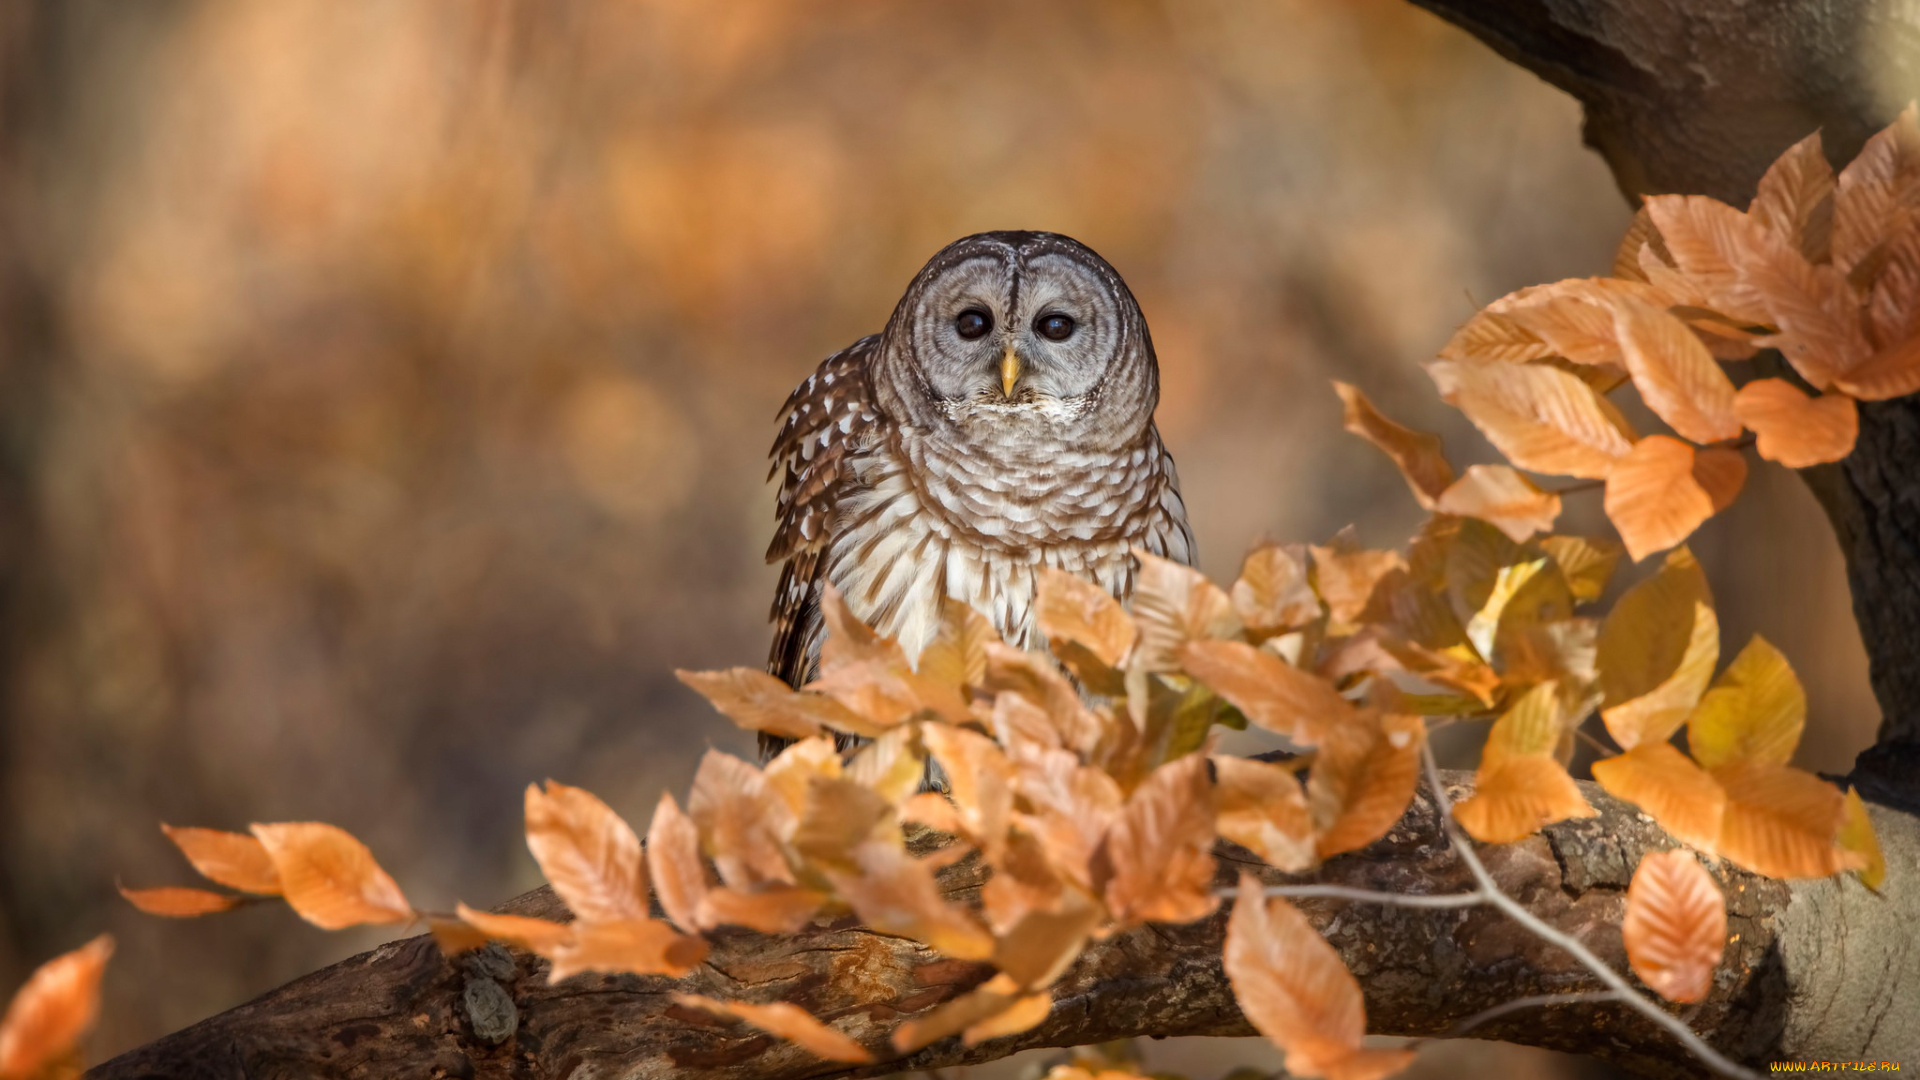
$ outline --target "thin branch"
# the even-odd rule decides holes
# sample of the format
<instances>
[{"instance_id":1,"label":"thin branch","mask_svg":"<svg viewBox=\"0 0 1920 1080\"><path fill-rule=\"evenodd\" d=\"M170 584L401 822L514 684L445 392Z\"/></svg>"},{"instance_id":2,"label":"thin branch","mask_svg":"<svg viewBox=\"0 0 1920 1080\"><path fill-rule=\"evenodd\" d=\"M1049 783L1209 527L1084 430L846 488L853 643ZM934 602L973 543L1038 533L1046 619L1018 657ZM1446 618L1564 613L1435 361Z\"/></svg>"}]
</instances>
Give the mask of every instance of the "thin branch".
<instances>
[{"instance_id":1,"label":"thin branch","mask_svg":"<svg viewBox=\"0 0 1920 1080\"><path fill-rule=\"evenodd\" d=\"M1581 1003L1601 1003L1619 1001L1621 996L1613 991L1588 991L1559 994L1544 994L1517 998L1489 1008L1464 1019L1446 1032L1443 1038L1459 1038L1480 1025L1508 1014L1530 1008Z\"/></svg>"},{"instance_id":2,"label":"thin branch","mask_svg":"<svg viewBox=\"0 0 1920 1080\"><path fill-rule=\"evenodd\" d=\"M1485 899L1535 935L1571 955L1619 996L1620 1000L1675 1035L1696 1058L1723 1075L1748 1080L1761 1080L1760 1075L1725 1058L1684 1023L1632 988L1616 971L1574 938L1547 923L1500 890L1474 850L1471 843L1452 818L1450 800L1446 794L1430 744L1422 740L1421 751L1427 779L1432 788L1441 822L1461 859L1478 882Z\"/></svg>"},{"instance_id":3,"label":"thin branch","mask_svg":"<svg viewBox=\"0 0 1920 1080\"><path fill-rule=\"evenodd\" d=\"M1268 886L1262 892L1267 897L1344 899L1359 902L1411 908L1436 909L1471 907L1487 902L1486 897L1479 892L1448 894L1398 894L1336 885L1302 884ZM1219 896L1230 897L1237 895L1238 887L1229 887L1219 891Z\"/></svg>"}]
</instances>

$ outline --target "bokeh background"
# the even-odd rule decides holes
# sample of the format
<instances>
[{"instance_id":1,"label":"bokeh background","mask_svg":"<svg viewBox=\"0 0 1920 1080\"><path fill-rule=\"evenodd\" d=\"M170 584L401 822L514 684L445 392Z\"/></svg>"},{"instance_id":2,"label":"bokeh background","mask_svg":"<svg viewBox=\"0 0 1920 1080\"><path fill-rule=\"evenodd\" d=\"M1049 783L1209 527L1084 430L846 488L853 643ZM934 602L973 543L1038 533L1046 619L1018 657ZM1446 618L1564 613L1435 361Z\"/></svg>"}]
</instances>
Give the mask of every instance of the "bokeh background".
<instances>
[{"instance_id":1,"label":"bokeh background","mask_svg":"<svg viewBox=\"0 0 1920 1080\"><path fill-rule=\"evenodd\" d=\"M1489 448L1435 397L1419 366L1479 304L1521 285L1603 271L1629 214L1565 97L1402 0L740 0L595 0L339 3L334 0L25 0L0 6L0 878L0 987L103 928L120 939L96 1050L103 1056L180 1027L380 939L321 934L273 907L187 924L137 916L113 885L186 882L189 874L154 826L321 818L361 835L421 905L493 904L538 882L519 837L521 788L547 776L590 787L638 821L709 745L748 754L750 743L673 680L670 669L759 663L775 573L761 562L773 511L763 456L782 397L828 353L881 325L911 274L946 241L984 228L1047 228L1080 237L1120 267L1145 307L1164 367L1160 423L1181 467L1205 570L1227 577L1256 539L1321 540L1350 522L1375 546L1402 540L1420 516L1386 459L1341 431L1330 377L1360 383L1394 416L1445 433L1458 462L1489 459ZM1694 546L1714 575L1730 649L1759 629L1794 658L1814 703L1802 764L1842 770L1877 723L1835 543L1796 479L1766 467ZM1428 1076L1495 1061L1504 1076L1600 1075L1544 1054L1466 1044L1435 1055ZM1244 1041L1182 1045L1149 1060L1208 1072L1273 1055Z\"/></svg>"}]
</instances>

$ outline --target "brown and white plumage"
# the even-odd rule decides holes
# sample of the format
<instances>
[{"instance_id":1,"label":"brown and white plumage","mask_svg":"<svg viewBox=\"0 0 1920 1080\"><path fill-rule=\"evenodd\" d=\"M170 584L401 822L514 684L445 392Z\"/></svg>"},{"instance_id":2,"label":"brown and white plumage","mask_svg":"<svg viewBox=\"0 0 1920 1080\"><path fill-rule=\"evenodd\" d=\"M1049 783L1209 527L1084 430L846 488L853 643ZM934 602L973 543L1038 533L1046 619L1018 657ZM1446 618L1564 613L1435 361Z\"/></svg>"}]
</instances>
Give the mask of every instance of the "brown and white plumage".
<instances>
[{"instance_id":1,"label":"brown and white plumage","mask_svg":"<svg viewBox=\"0 0 1920 1080\"><path fill-rule=\"evenodd\" d=\"M1158 371L1143 316L1119 275L1089 248L1056 234L1007 232L966 237L938 253L914 279L882 334L861 339L828 359L788 399L772 454L781 485L769 561L784 564L772 612L775 631L769 669L795 687L815 673L822 631L818 597L826 581L839 587L853 612L914 655L932 638L944 596L966 600L1014 645L1038 647L1030 616L1038 569L1047 565L1080 574L1126 601L1134 586L1133 546L1189 563L1194 549L1173 463L1152 422Z\"/></svg>"}]
</instances>

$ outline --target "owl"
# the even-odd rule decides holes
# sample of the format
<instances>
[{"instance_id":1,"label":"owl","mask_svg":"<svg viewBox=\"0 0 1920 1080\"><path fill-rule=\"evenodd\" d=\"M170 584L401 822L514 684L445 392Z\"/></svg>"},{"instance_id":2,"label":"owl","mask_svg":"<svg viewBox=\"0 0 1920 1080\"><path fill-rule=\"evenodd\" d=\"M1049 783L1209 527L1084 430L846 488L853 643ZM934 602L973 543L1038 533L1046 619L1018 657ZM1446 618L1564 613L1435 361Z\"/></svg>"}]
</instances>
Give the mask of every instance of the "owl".
<instances>
[{"instance_id":1,"label":"owl","mask_svg":"<svg viewBox=\"0 0 1920 1080\"><path fill-rule=\"evenodd\" d=\"M1005 231L966 236L937 253L913 279L884 329L829 357L787 398L771 455L779 486L776 533L766 557L783 567L771 615L774 631L768 670L797 688L816 676L823 633L820 600L826 582L838 587L853 613L916 656L938 630L943 597L970 603L1010 645L1038 648L1032 612L1040 568L1055 567L1097 583L1124 602L1134 590L1134 547L1189 565L1195 551L1173 463L1153 423L1159 372L1144 316L1117 271L1088 247L1061 234ZM762 735L762 755L775 754L786 741Z\"/></svg>"}]
</instances>

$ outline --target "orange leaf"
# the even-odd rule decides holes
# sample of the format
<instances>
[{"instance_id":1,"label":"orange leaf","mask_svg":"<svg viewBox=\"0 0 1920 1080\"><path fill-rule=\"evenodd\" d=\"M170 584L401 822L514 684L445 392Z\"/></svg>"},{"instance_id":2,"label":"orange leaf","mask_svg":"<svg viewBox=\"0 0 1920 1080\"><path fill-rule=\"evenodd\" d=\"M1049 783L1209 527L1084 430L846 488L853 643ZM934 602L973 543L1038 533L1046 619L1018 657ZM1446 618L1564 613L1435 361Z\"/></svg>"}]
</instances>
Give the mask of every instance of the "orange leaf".
<instances>
[{"instance_id":1,"label":"orange leaf","mask_svg":"<svg viewBox=\"0 0 1920 1080\"><path fill-rule=\"evenodd\" d=\"M1640 746L1624 754L1594 762L1591 768L1594 779L1611 795L1641 807L1670 834L1682 842L1708 852L1716 851L1726 811L1727 796L1719 783L1669 743L1659 742Z\"/></svg>"},{"instance_id":2,"label":"orange leaf","mask_svg":"<svg viewBox=\"0 0 1920 1080\"><path fill-rule=\"evenodd\" d=\"M1273 867L1292 873L1308 869L1315 860L1312 824L1303 787L1294 772L1282 766L1233 756L1216 756L1212 759L1216 784L1216 829L1221 836L1247 848Z\"/></svg>"},{"instance_id":3,"label":"orange leaf","mask_svg":"<svg viewBox=\"0 0 1920 1080\"><path fill-rule=\"evenodd\" d=\"M1643 247L1658 237L1649 213L1643 204L1635 213L1625 233L1617 246L1611 269L1612 277L1639 282L1648 282L1648 276L1641 265L1640 258Z\"/></svg>"},{"instance_id":4,"label":"orange leaf","mask_svg":"<svg viewBox=\"0 0 1920 1080\"><path fill-rule=\"evenodd\" d=\"M1828 258L1833 220L1834 173L1822 150L1820 133L1816 131L1786 150L1764 173L1748 211L1749 217L1799 251L1812 263Z\"/></svg>"},{"instance_id":5,"label":"orange leaf","mask_svg":"<svg viewBox=\"0 0 1920 1080\"><path fill-rule=\"evenodd\" d=\"M1856 398L1868 401L1878 401L1907 396L1920 389L1920 337L1910 337L1876 353L1857 365L1838 374L1834 381L1837 388Z\"/></svg>"},{"instance_id":6,"label":"orange leaf","mask_svg":"<svg viewBox=\"0 0 1920 1080\"><path fill-rule=\"evenodd\" d=\"M216 882L242 891L264 895L278 895L282 890L272 860L258 839L251 835L204 828L178 827L161 824L161 828L200 874Z\"/></svg>"},{"instance_id":7,"label":"orange leaf","mask_svg":"<svg viewBox=\"0 0 1920 1080\"><path fill-rule=\"evenodd\" d=\"M860 723L845 706L829 697L795 691L783 681L761 670L738 667L720 671L703 672L675 670L676 678L708 699L718 711L746 730L761 731L788 739L803 739L821 734L823 728L843 730Z\"/></svg>"},{"instance_id":8,"label":"orange leaf","mask_svg":"<svg viewBox=\"0 0 1920 1080\"><path fill-rule=\"evenodd\" d=\"M1510 843L1535 833L1541 826L1569 818L1597 816L1565 769L1548 753L1509 756L1478 778L1473 795L1455 806L1455 817L1471 836L1485 843Z\"/></svg>"},{"instance_id":9,"label":"orange leaf","mask_svg":"<svg viewBox=\"0 0 1920 1080\"><path fill-rule=\"evenodd\" d=\"M764 766L763 773L767 784L781 799L790 813L797 816L805 808L809 786L814 778L839 778L843 772L842 762L831 736L820 736L791 744Z\"/></svg>"},{"instance_id":10,"label":"orange leaf","mask_svg":"<svg viewBox=\"0 0 1920 1080\"><path fill-rule=\"evenodd\" d=\"M1432 509L1441 492L1453 484L1456 474L1444 454L1440 436L1407 428L1385 417L1357 387L1335 380L1332 385L1344 403L1344 428L1365 439L1388 455L1396 464L1422 508Z\"/></svg>"},{"instance_id":11,"label":"orange leaf","mask_svg":"<svg viewBox=\"0 0 1920 1080\"><path fill-rule=\"evenodd\" d=\"M1240 577L1231 590L1232 603L1243 623L1256 633L1269 636L1312 622L1321 615L1321 602L1309 584L1307 568L1303 556L1279 545L1269 544L1255 548L1244 560Z\"/></svg>"},{"instance_id":12,"label":"orange leaf","mask_svg":"<svg viewBox=\"0 0 1920 1080\"><path fill-rule=\"evenodd\" d=\"M1715 513L1723 511L1736 499L1744 484L1748 472L1745 460L1736 449L1711 447L1696 450L1692 477L1710 499Z\"/></svg>"},{"instance_id":13,"label":"orange leaf","mask_svg":"<svg viewBox=\"0 0 1920 1080\"><path fill-rule=\"evenodd\" d=\"M1384 835L1410 805L1419 769L1419 748L1425 726L1419 718L1366 711L1328 729L1308 777L1308 802L1316 833L1316 849L1321 858L1364 847Z\"/></svg>"},{"instance_id":14,"label":"orange leaf","mask_svg":"<svg viewBox=\"0 0 1920 1080\"><path fill-rule=\"evenodd\" d=\"M1412 1051L1367 1052L1360 1049L1365 1030L1365 1010L1359 986L1338 955L1293 905L1281 898L1265 899L1258 878L1243 872L1230 920L1222 959L1237 1001L1248 1022L1285 1052L1288 1072L1300 1076L1325 1076L1339 1063L1367 1053L1382 1065L1403 1065L1412 1059Z\"/></svg>"},{"instance_id":15,"label":"orange leaf","mask_svg":"<svg viewBox=\"0 0 1920 1080\"><path fill-rule=\"evenodd\" d=\"M1493 525L1517 543L1524 543L1536 533L1549 531L1562 508L1559 495L1544 492L1523 475L1507 465L1477 465L1469 466L1464 476L1442 492L1433 508L1440 512L1477 518Z\"/></svg>"},{"instance_id":16,"label":"orange leaf","mask_svg":"<svg viewBox=\"0 0 1920 1080\"><path fill-rule=\"evenodd\" d=\"M1840 460L1852 450L1858 431L1857 410L1853 399L1844 394L1828 393L1812 399L1784 379L1766 378L1749 383L1738 391L1735 408L1742 422L1758 435L1757 449L1761 456L1795 469Z\"/></svg>"},{"instance_id":17,"label":"orange leaf","mask_svg":"<svg viewBox=\"0 0 1920 1080\"><path fill-rule=\"evenodd\" d=\"M1790 251L1785 242L1769 236L1763 228L1742 212L1707 196L1649 195L1644 204L1672 260L1692 288L1697 290L1710 308L1748 326L1772 322L1772 315L1757 289L1743 279L1742 268L1753 261L1756 251L1766 248L1769 238L1780 251Z\"/></svg>"},{"instance_id":18,"label":"orange leaf","mask_svg":"<svg viewBox=\"0 0 1920 1080\"><path fill-rule=\"evenodd\" d=\"M1344 532L1327 546L1311 546L1314 582L1335 624L1352 624L1361 620L1377 589L1397 571L1405 571L1407 563L1398 552L1360 549L1345 538Z\"/></svg>"},{"instance_id":19,"label":"orange leaf","mask_svg":"<svg viewBox=\"0 0 1920 1080\"><path fill-rule=\"evenodd\" d=\"M1214 866L1211 845L1214 838L1214 795L1204 755L1193 753L1155 769L1133 793L1107 833L1105 854L1114 871L1104 893L1115 919L1123 924L1147 922L1187 923L1209 915L1219 903L1211 888Z\"/></svg>"},{"instance_id":20,"label":"orange leaf","mask_svg":"<svg viewBox=\"0 0 1920 1080\"><path fill-rule=\"evenodd\" d=\"M550 955L553 950L573 937L575 925L531 917L479 911L461 903L456 906L456 913L461 921L491 940L502 941L542 955Z\"/></svg>"},{"instance_id":21,"label":"orange leaf","mask_svg":"<svg viewBox=\"0 0 1920 1080\"><path fill-rule=\"evenodd\" d=\"M724 1001L699 995L679 993L673 997L679 1005L739 1019L755 1027L798 1044L822 1059L849 1064L867 1064L874 1060L870 1052L844 1033L828 1026L796 1005L786 1002L762 1005L736 1001Z\"/></svg>"},{"instance_id":22,"label":"orange leaf","mask_svg":"<svg viewBox=\"0 0 1920 1080\"><path fill-rule=\"evenodd\" d=\"M985 645L1000 640L983 615L963 601L944 596L941 602L941 619L932 641L923 649L916 666L919 673L936 682L954 686L977 685L986 671Z\"/></svg>"},{"instance_id":23,"label":"orange leaf","mask_svg":"<svg viewBox=\"0 0 1920 1080\"><path fill-rule=\"evenodd\" d=\"M259 838L272 859L288 904L305 920L324 929L332 930L360 924L381 924L407 921L413 917L412 908L393 879L377 864L367 847L346 831L322 822L251 824L252 833Z\"/></svg>"},{"instance_id":24,"label":"orange leaf","mask_svg":"<svg viewBox=\"0 0 1920 1080\"><path fill-rule=\"evenodd\" d=\"M821 670L823 675L848 664L869 663L906 665L906 657L895 639L881 637L849 610L839 589L830 582L823 586L820 607L826 634L821 647Z\"/></svg>"},{"instance_id":25,"label":"orange leaf","mask_svg":"<svg viewBox=\"0 0 1920 1080\"><path fill-rule=\"evenodd\" d=\"M22 1080L38 1075L44 1069L76 1054L78 1041L94 1023L99 1006L99 987L104 968L114 949L113 939L104 933L79 948L48 961L37 968L16 993L0 1021L0 1077Z\"/></svg>"},{"instance_id":26,"label":"orange leaf","mask_svg":"<svg viewBox=\"0 0 1920 1080\"><path fill-rule=\"evenodd\" d=\"M992 1039L1023 1033L1043 1023L1050 1015L1053 1003L1051 994L1044 991L1019 998L998 1014L965 1028L962 1034L963 1045L970 1047Z\"/></svg>"},{"instance_id":27,"label":"orange leaf","mask_svg":"<svg viewBox=\"0 0 1920 1080\"><path fill-rule=\"evenodd\" d=\"M1688 443L1662 435L1651 435L1637 443L1607 476L1604 503L1606 513L1618 529L1630 556L1636 561L1682 542L1714 513L1713 499L1694 477L1695 451Z\"/></svg>"},{"instance_id":28,"label":"orange leaf","mask_svg":"<svg viewBox=\"0 0 1920 1080\"><path fill-rule=\"evenodd\" d=\"M1837 837L1845 816L1845 798L1837 788L1816 775L1786 766L1739 763L1713 772L1727 794L1727 808L1718 845L1718 854L1755 872L1778 878L1825 877L1855 866L1859 860L1838 846Z\"/></svg>"},{"instance_id":29,"label":"orange leaf","mask_svg":"<svg viewBox=\"0 0 1920 1080\"><path fill-rule=\"evenodd\" d=\"M1722 956L1728 935L1724 898L1718 885L1693 855L1684 851L1668 851L1646 854L1631 879L1622 930L1629 963L1640 979L1665 999L1686 1004L1703 1000L1712 989L1713 973Z\"/></svg>"},{"instance_id":30,"label":"orange leaf","mask_svg":"<svg viewBox=\"0 0 1920 1080\"><path fill-rule=\"evenodd\" d=\"M681 810L671 793L663 792L650 824L645 849L646 858L655 894L666 914L683 930L691 932L703 928L698 916L702 899L711 886L705 864L700 855L698 826Z\"/></svg>"},{"instance_id":31,"label":"orange leaf","mask_svg":"<svg viewBox=\"0 0 1920 1080\"><path fill-rule=\"evenodd\" d=\"M994 951L993 939L966 910L946 902L930 869L898 847L882 842L870 841L857 846L851 854L852 872L826 866L820 869L861 919L877 931L913 938L950 957L963 960L986 960Z\"/></svg>"},{"instance_id":32,"label":"orange leaf","mask_svg":"<svg viewBox=\"0 0 1920 1080\"><path fill-rule=\"evenodd\" d=\"M1688 325L1665 310L1630 297L1617 298L1612 318L1627 368L1648 406L1683 436L1703 444L1738 437L1742 428L1733 411L1735 389L1724 371Z\"/></svg>"},{"instance_id":33,"label":"orange leaf","mask_svg":"<svg viewBox=\"0 0 1920 1080\"><path fill-rule=\"evenodd\" d=\"M895 1029L891 1042L896 1051L903 1054L910 1053L942 1039L985 1023L1011 1009L1021 997L1018 985L1003 972L969 991L945 1002L924 1015L905 1022Z\"/></svg>"},{"instance_id":34,"label":"orange leaf","mask_svg":"<svg viewBox=\"0 0 1920 1080\"><path fill-rule=\"evenodd\" d=\"M1024 721L1030 736L1052 746L1064 746L1081 754L1091 753L1100 740L1104 726L1099 717L1087 708L1078 690L1045 657L996 642L987 646L987 670L984 687L996 695L996 717L1001 714L999 698L1015 694L1040 711L1038 717L1029 714L1005 719ZM1034 722L1044 718L1044 724Z\"/></svg>"},{"instance_id":35,"label":"orange leaf","mask_svg":"<svg viewBox=\"0 0 1920 1080\"><path fill-rule=\"evenodd\" d=\"M794 876L782 846L782 836L792 828L792 815L759 769L739 758L709 748L700 763L688 799L687 812L697 826L722 880L734 889L751 890L765 883L793 884Z\"/></svg>"},{"instance_id":36,"label":"orange leaf","mask_svg":"<svg viewBox=\"0 0 1920 1080\"><path fill-rule=\"evenodd\" d=\"M1140 566L1131 608L1140 633L1133 664L1148 671L1175 670L1175 650L1189 641L1235 636L1241 627L1228 596L1195 569L1135 548L1134 553Z\"/></svg>"},{"instance_id":37,"label":"orange leaf","mask_svg":"<svg viewBox=\"0 0 1920 1080\"><path fill-rule=\"evenodd\" d=\"M1557 356L1583 366L1617 366L1624 363L1613 309L1619 301L1629 300L1666 307L1666 299L1659 291L1644 283L1616 278L1565 279L1551 284L1524 288L1489 305L1489 309L1506 315L1544 340Z\"/></svg>"},{"instance_id":38,"label":"orange leaf","mask_svg":"<svg viewBox=\"0 0 1920 1080\"><path fill-rule=\"evenodd\" d=\"M1033 616L1037 627L1051 641L1070 641L1083 645L1108 667L1119 667L1139 635L1137 629L1117 600L1103 588L1077 575L1049 567L1040 569Z\"/></svg>"},{"instance_id":39,"label":"orange leaf","mask_svg":"<svg viewBox=\"0 0 1920 1080\"><path fill-rule=\"evenodd\" d=\"M575 923L571 936L554 944L544 955L552 962L548 980L550 985L577 974L593 971L645 975L657 974L679 979L704 960L710 949L705 939L680 934L664 921L648 918L599 923Z\"/></svg>"},{"instance_id":40,"label":"orange leaf","mask_svg":"<svg viewBox=\"0 0 1920 1080\"><path fill-rule=\"evenodd\" d=\"M1427 366L1445 400L1459 408L1514 465L1527 470L1596 479L1605 477L1615 461L1631 449L1631 441L1616 413L1581 379L1557 368L1539 365L1477 365L1440 361Z\"/></svg>"},{"instance_id":41,"label":"orange leaf","mask_svg":"<svg viewBox=\"0 0 1920 1080\"><path fill-rule=\"evenodd\" d=\"M1836 182L1832 248L1833 263L1846 271L1870 254L1888 232L1889 226L1905 205L1910 205L1916 186L1920 186L1920 129L1916 129L1914 108L1910 103L1893 123L1867 140L1858 155L1844 168Z\"/></svg>"},{"instance_id":42,"label":"orange leaf","mask_svg":"<svg viewBox=\"0 0 1920 1080\"><path fill-rule=\"evenodd\" d=\"M1448 361L1522 363L1552 356L1555 350L1510 316L1490 310L1482 310L1461 326L1440 351L1439 356Z\"/></svg>"},{"instance_id":43,"label":"orange leaf","mask_svg":"<svg viewBox=\"0 0 1920 1080\"><path fill-rule=\"evenodd\" d=\"M244 897L194 888L172 887L160 887L141 889L119 887L120 894L142 912L163 917L186 918L227 911L244 902Z\"/></svg>"},{"instance_id":44,"label":"orange leaf","mask_svg":"<svg viewBox=\"0 0 1920 1080\"><path fill-rule=\"evenodd\" d=\"M648 883L639 840L630 826L598 798L586 790L548 780L545 793L531 783L525 791L525 826L527 845L548 881L573 914L583 921L602 922L648 917Z\"/></svg>"},{"instance_id":45,"label":"orange leaf","mask_svg":"<svg viewBox=\"0 0 1920 1080\"><path fill-rule=\"evenodd\" d=\"M1012 766L998 744L975 731L938 724L928 724L922 734L931 753L944 767L948 780L948 791L966 835L992 859L1004 840L1013 805Z\"/></svg>"},{"instance_id":46,"label":"orange leaf","mask_svg":"<svg viewBox=\"0 0 1920 1080\"><path fill-rule=\"evenodd\" d=\"M1329 682L1286 663L1270 653L1238 641L1199 641L1187 645L1178 652L1181 667L1239 709L1252 724L1284 736L1305 747L1318 744L1329 727L1350 722L1356 710Z\"/></svg>"}]
</instances>

